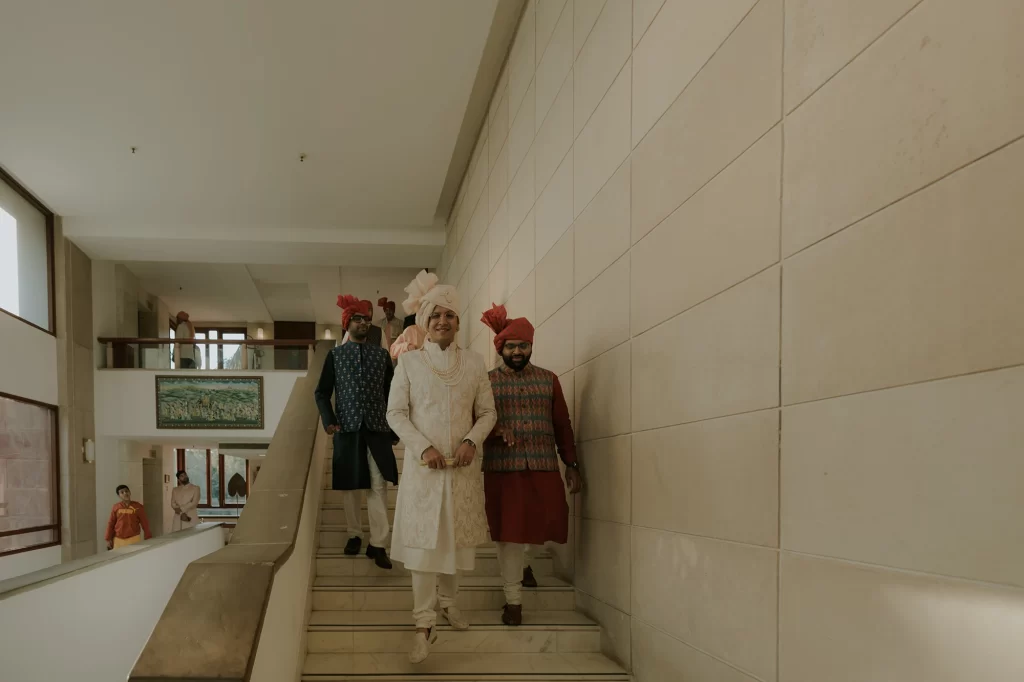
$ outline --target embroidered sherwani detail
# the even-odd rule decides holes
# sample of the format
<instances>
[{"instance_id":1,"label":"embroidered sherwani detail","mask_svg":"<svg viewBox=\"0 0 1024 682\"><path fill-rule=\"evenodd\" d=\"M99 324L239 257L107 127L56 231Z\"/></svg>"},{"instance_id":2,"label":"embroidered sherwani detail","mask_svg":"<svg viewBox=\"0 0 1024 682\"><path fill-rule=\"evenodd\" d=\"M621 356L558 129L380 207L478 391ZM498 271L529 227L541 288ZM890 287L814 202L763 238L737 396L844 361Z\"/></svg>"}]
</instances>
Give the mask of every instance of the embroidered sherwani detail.
<instances>
[{"instance_id":1,"label":"embroidered sherwani detail","mask_svg":"<svg viewBox=\"0 0 1024 682\"><path fill-rule=\"evenodd\" d=\"M481 468L483 443L496 423L494 401L483 358L474 352L456 348L454 343L444 352L436 344L427 342L423 349L401 355L390 390L387 421L405 444L406 463L397 501L392 544L392 557L404 563L409 570L448 573L472 569L476 547L488 539ZM466 438L477 445L477 454L470 466L433 471L422 464L421 456L431 445L449 459ZM455 366L457 353L461 353L465 371L455 386L447 386L432 370L444 371Z\"/></svg>"}]
</instances>

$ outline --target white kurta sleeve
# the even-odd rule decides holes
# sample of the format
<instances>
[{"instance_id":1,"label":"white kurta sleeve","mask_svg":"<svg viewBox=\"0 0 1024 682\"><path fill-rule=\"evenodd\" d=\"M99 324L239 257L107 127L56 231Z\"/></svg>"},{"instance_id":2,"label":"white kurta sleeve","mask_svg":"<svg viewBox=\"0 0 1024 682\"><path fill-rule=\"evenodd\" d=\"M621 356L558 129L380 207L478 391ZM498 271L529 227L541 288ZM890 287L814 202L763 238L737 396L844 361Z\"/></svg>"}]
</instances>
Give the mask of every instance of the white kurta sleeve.
<instances>
[{"instance_id":1,"label":"white kurta sleeve","mask_svg":"<svg viewBox=\"0 0 1024 682\"><path fill-rule=\"evenodd\" d=\"M407 358L400 357L391 385L388 402L387 419L389 425L399 437L408 451L420 456L433 445L415 426L410 419L410 383L406 369Z\"/></svg>"},{"instance_id":2,"label":"white kurta sleeve","mask_svg":"<svg viewBox=\"0 0 1024 682\"><path fill-rule=\"evenodd\" d=\"M470 431L465 437L480 447L492 432L497 422L497 418L491 383L487 373L482 369L475 378L477 382L476 394L474 399L473 410L476 420Z\"/></svg>"}]
</instances>

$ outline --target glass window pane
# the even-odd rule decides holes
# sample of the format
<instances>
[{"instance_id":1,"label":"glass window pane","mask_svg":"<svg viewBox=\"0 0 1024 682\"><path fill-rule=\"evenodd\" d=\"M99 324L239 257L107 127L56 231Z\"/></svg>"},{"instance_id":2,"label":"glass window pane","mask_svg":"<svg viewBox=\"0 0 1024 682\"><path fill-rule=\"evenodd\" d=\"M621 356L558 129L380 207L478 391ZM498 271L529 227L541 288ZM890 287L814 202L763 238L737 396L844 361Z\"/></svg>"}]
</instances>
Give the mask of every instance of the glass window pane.
<instances>
[{"instance_id":1,"label":"glass window pane","mask_svg":"<svg viewBox=\"0 0 1024 682\"><path fill-rule=\"evenodd\" d=\"M225 503L234 504L244 505L247 498L246 459L242 457L230 456L224 456Z\"/></svg>"},{"instance_id":2,"label":"glass window pane","mask_svg":"<svg viewBox=\"0 0 1024 682\"><path fill-rule=\"evenodd\" d=\"M0 396L0 531L9 531L45 526L58 523L55 512L57 488L54 484L56 454L54 436L56 413L53 409ZM0 538L0 553L32 546L47 544L56 541L55 531L40 531Z\"/></svg>"},{"instance_id":3,"label":"glass window pane","mask_svg":"<svg viewBox=\"0 0 1024 682\"><path fill-rule=\"evenodd\" d=\"M0 307L17 316L44 329L50 329L50 302L49 253L47 217L4 181L0 179Z\"/></svg>"},{"instance_id":4,"label":"glass window pane","mask_svg":"<svg viewBox=\"0 0 1024 682\"><path fill-rule=\"evenodd\" d=\"M210 503L212 507L221 507L220 477L220 459L216 451L211 451L210 460L211 499Z\"/></svg>"},{"instance_id":5,"label":"glass window pane","mask_svg":"<svg viewBox=\"0 0 1024 682\"><path fill-rule=\"evenodd\" d=\"M223 346L223 369L242 369L241 345L232 344ZM222 340L231 340L244 341L246 336L245 333L231 332L227 332L222 335Z\"/></svg>"},{"instance_id":6,"label":"glass window pane","mask_svg":"<svg viewBox=\"0 0 1024 682\"><path fill-rule=\"evenodd\" d=\"M187 449L185 452L185 469L191 483L200 487L200 500L201 504L209 504L207 484L207 454L206 450L199 450Z\"/></svg>"}]
</instances>

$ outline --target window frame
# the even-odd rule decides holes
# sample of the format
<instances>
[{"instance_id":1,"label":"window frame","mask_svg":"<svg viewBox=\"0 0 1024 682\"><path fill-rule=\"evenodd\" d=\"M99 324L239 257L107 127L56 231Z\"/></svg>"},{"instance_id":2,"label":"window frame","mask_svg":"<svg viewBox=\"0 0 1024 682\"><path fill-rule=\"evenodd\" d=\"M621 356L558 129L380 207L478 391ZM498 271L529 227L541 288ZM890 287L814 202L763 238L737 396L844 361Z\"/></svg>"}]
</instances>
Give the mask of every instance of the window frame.
<instances>
[{"instance_id":1,"label":"window frame","mask_svg":"<svg viewBox=\"0 0 1024 682\"><path fill-rule=\"evenodd\" d=\"M0 398L6 399L46 409L51 414L52 460L52 478L51 482L52 498L52 515L55 522L47 525L4 531L0 531L0 538L9 537L50 530L54 531L54 540L46 543L10 550L0 550L0 558L18 554L62 545L61 511L60 466L61 454L59 434L59 406L7 393L0 391Z\"/></svg>"},{"instance_id":2,"label":"window frame","mask_svg":"<svg viewBox=\"0 0 1024 682\"><path fill-rule=\"evenodd\" d=\"M46 224L47 258L48 306L48 323L47 328L43 327L1 307L0 312L27 325L52 336L56 336L55 304L56 300L55 261L55 240L54 236L55 216L48 208L12 176L0 166L0 181L8 186L29 203L44 216Z\"/></svg>"},{"instance_id":3,"label":"window frame","mask_svg":"<svg viewBox=\"0 0 1024 682\"><path fill-rule=\"evenodd\" d=\"M208 326L195 327L195 332L197 335L201 333L207 336L203 339L206 343L202 344L196 339L195 346L204 345L207 352L204 359L207 365L206 369L216 371L234 371L232 370L223 370L224 360L224 345L219 343L217 344L210 344L209 333L212 331L217 332L218 338L214 341L224 341L223 334L242 334L244 339L236 341L238 346L244 345L249 332L246 327L230 327ZM210 367L212 360L216 360L216 367ZM215 348L216 358L210 357L214 355Z\"/></svg>"},{"instance_id":4,"label":"window frame","mask_svg":"<svg viewBox=\"0 0 1024 682\"><path fill-rule=\"evenodd\" d=\"M245 503L240 504L234 503L226 503L224 473L225 455L218 452L219 464L218 474L219 490L218 500L220 504L216 507L212 505L212 488L211 484L212 468L212 449L206 448L206 499L197 506L202 509L240 509L245 507ZM176 448L176 471L186 470L185 457L186 450L199 450L203 448ZM247 491L246 499L248 500L250 475L250 458L244 458L246 463L245 472Z\"/></svg>"}]
</instances>

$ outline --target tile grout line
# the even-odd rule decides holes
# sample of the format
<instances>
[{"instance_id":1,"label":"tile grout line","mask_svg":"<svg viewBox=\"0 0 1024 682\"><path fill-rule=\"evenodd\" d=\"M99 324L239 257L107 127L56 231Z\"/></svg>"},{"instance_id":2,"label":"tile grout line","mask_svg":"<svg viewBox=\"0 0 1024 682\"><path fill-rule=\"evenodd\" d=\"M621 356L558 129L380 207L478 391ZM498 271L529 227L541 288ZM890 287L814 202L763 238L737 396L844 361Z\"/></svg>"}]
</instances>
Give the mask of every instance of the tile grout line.
<instances>
[{"instance_id":1,"label":"tile grout line","mask_svg":"<svg viewBox=\"0 0 1024 682\"><path fill-rule=\"evenodd\" d=\"M633 42L633 46L631 51L635 51L635 50L643 40L661 13L667 3L667 0L662 0L661 4L656 12L654 16L645 28L643 33L635 42L631 32L631 42ZM635 18L633 18L634 23L633 27L635 31Z\"/></svg>"},{"instance_id":2,"label":"tile grout line","mask_svg":"<svg viewBox=\"0 0 1024 682\"><path fill-rule=\"evenodd\" d=\"M1021 134L966 162L942 174L936 178L879 207L874 209L833 232L817 239L784 257L784 261L795 257L836 236L864 222L891 207L913 197L918 194L962 171L986 159L1023 140L1024 134Z\"/></svg>"},{"instance_id":3,"label":"tile grout line","mask_svg":"<svg viewBox=\"0 0 1024 682\"><path fill-rule=\"evenodd\" d=\"M891 572L909 576L945 580L961 584L978 585L1001 590L1009 590L1024 593L1024 585L1009 584L950 575L936 572L917 569L912 569L869 562L860 560L789 549L779 550L790 555L818 560L833 563L841 563L882 572Z\"/></svg>"},{"instance_id":4,"label":"tile grout line","mask_svg":"<svg viewBox=\"0 0 1024 682\"><path fill-rule=\"evenodd\" d=\"M648 237L659 227L675 213L704 189L760 142L780 125L781 121L775 121L762 133L746 147L733 158L728 161L723 167L716 171L711 176L673 208L662 218L656 223L648 229L646 233L631 246L635 246Z\"/></svg>"},{"instance_id":5,"label":"tile grout line","mask_svg":"<svg viewBox=\"0 0 1024 682\"><path fill-rule=\"evenodd\" d=\"M630 617L634 618L653 630L678 642L691 649L728 667L758 682L767 682L762 678L750 671L738 666L715 654L711 653L664 630L660 627L651 623L644 619L631 614Z\"/></svg>"},{"instance_id":6,"label":"tile grout line","mask_svg":"<svg viewBox=\"0 0 1024 682\"><path fill-rule=\"evenodd\" d=\"M895 21L848 60L823 82L815 88L799 102L789 109L786 115L791 115L808 101L869 49L877 43L906 18L911 13L923 4L924 0L918 0L915 4L898 17Z\"/></svg>"},{"instance_id":7,"label":"tile grout line","mask_svg":"<svg viewBox=\"0 0 1024 682\"><path fill-rule=\"evenodd\" d=\"M777 405L782 406L783 356L782 352L784 337L784 269L782 265L782 233L784 217L783 210L784 204L785 150L786 146L785 129L786 119L785 94L786 40L786 2L782 3L780 83L780 129L781 141L779 165L779 218L777 234L779 274L779 317L777 391ZM776 557L775 631L775 681L781 680L781 633L782 629L781 616L782 588L782 530L783 480L782 410L779 406L776 417L777 458L776 463L776 541L779 551Z\"/></svg>"},{"instance_id":8,"label":"tile grout line","mask_svg":"<svg viewBox=\"0 0 1024 682\"><path fill-rule=\"evenodd\" d=\"M883 386L818 398L781 405L780 409L792 408L834 400L880 392L907 388L945 381L950 381L967 377L1016 369L1024 367L1024 362L973 370L942 376L912 381L906 383Z\"/></svg>"},{"instance_id":9,"label":"tile grout line","mask_svg":"<svg viewBox=\"0 0 1024 682\"><path fill-rule=\"evenodd\" d=\"M665 116L680 100L693 83L700 75L712 60L759 4L761 0L757 0L734 27L729 32L718 46L713 50L711 54L694 74L692 78L687 82L679 93L644 133L639 140L633 143L631 138L632 150L640 146L649 134L661 121ZM652 19L651 26L655 23ZM667 4L666 0L662 7ZM661 10L657 13L660 15Z\"/></svg>"}]
</instances>

